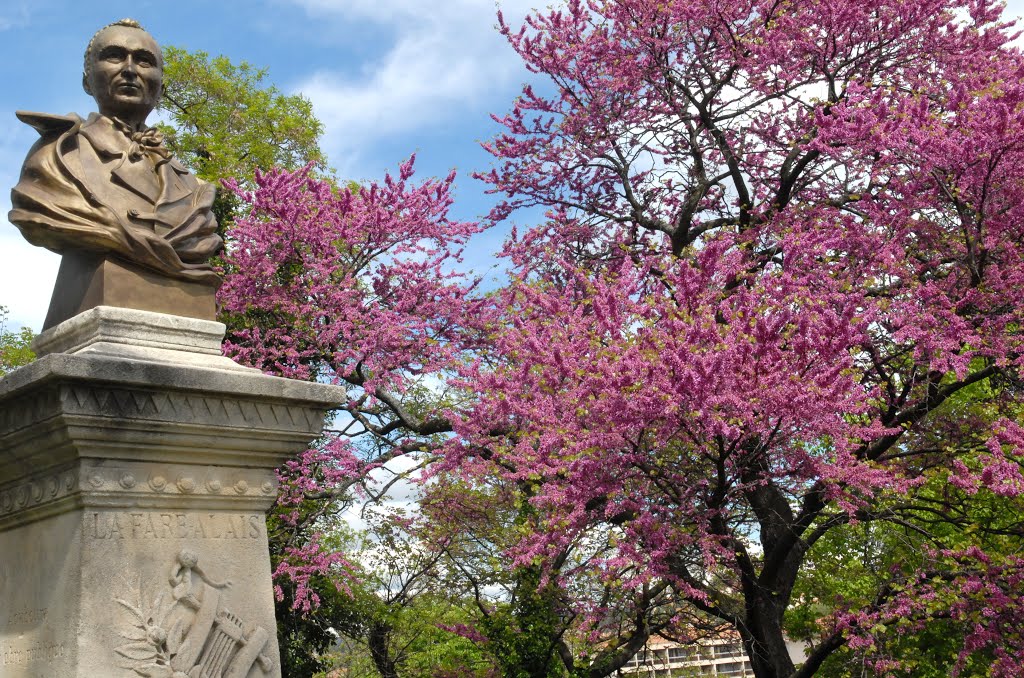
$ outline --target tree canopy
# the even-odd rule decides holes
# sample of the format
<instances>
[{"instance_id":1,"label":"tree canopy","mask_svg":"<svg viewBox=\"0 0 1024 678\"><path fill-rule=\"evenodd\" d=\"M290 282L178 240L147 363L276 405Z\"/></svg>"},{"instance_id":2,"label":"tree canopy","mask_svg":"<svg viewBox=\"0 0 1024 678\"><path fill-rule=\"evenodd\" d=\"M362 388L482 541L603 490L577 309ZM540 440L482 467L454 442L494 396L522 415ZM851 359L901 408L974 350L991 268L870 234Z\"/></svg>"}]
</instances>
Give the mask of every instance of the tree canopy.
<instances>
[{"instance_id":1,"label":"tree canopy","mask_svg":"<svg viewBox=\"0 0 1024 678\"><path fill-rule=\"evenodd\" d=\"M22 327L17 331L12 331L8 329L7 323L9 311L6 307L0 305L0 378L12 370L32 361L35 356L30 347L31 342L34 335L30 328Z\"/></svg>"},{"instance_id":2,"label":"tree canopy","mask_svg":"<svg viewBox=\"0 0 1024 678\"><path fill-rule=\"evenodd\" d=\"M172 153L204 180L215 182L228 178L250 183L256 169L268 170L274 167L297 169L311 163L321 170L326 169L326 160L319 146L323 126L313 113L311 102L300 94L285 95L267 81L267 69L255 67L247 62L233 63L225 56L212 57L204 51L190 52L174 46L164 47L164 68L165 92L160 107L170 119L170 123L162 126Z\"/></svg>"}]
</instances>

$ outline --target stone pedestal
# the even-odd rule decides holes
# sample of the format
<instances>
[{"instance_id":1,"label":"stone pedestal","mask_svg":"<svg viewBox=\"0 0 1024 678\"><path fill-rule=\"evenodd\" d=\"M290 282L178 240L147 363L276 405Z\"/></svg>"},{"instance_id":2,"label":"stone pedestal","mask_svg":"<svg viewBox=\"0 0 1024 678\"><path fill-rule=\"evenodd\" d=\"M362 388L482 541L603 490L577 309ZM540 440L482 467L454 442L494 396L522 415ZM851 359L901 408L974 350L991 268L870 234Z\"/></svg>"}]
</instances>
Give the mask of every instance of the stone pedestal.
<instances>
[{"instance_id":1,"label":"stone pedestal","mask_svg":"<svg viewBox=\"0 0 1024 678\"><path fill-rule=\"evenodd\" d=\"M277 485L273 469L320 434L325 411L344 400L341 388L272 377L240 367L218 354L224 326L214 322L100 306L44 332L35 343L40 359L0 380L0 675L4 678L198 678L256 678L280 676L264 513L275 500Z\"/></svg>"}]
</instances>

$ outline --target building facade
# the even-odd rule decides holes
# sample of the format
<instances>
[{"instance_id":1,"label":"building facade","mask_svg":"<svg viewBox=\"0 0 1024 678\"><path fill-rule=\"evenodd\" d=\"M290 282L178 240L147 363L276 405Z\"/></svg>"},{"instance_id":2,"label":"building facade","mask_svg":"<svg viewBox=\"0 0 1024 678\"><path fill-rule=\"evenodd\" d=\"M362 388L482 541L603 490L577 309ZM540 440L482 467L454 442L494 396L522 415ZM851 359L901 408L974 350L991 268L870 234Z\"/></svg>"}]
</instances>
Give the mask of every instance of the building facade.
<instances>
[{"instance_id":1,"label":"building facade","mask_svg":"<svg viewBox=\"0 0 1024 678\"><path fill-rule=\"evenodd\" d=\"M678 678L707 677L752 678L754 674L739 639L706 639L692 644L682 644L658 638L651 638L646 646L615 674L623 678ZM799 663L805 656L802 646L788 641L787 646L794 662Z\"/></svg>"}]
</instances>

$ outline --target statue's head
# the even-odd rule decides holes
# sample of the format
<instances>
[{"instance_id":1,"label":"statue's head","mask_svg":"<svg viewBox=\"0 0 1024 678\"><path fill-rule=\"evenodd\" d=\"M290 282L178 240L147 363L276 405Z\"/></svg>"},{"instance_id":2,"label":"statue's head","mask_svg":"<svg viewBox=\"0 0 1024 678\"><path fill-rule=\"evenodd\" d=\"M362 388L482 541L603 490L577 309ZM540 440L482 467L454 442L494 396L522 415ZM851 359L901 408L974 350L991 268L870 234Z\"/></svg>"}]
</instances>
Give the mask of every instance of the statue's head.
<instances>
[{"instance_id":1,"label":"statue's head","mask_svg":"<svg viewBox=\"0 0 1024 678\"><path fill-rule=\"evenodd\" d=\"M101 28L89 42L84 55L83 89L95 99L100 113L109 117L117 117L127 123L141 125L159 102L162 92L163 59L161 51L154 38L132 19L123 19Z\"/></svg>"}]
</instances>

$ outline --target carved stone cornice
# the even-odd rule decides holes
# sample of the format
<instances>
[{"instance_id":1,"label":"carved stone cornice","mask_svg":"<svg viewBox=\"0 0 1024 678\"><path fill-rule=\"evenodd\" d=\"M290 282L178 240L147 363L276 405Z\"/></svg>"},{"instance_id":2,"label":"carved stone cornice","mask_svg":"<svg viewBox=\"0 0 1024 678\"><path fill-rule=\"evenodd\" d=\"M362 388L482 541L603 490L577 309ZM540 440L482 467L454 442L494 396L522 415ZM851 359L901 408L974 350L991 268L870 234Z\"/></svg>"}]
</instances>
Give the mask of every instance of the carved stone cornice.
<instances>
[{"instance_id":1,"label":"carved stone cornice","mask_svg":"<svg viewBox=\"0 0 1024 678\"><path fill-rule=\"evenodd\" d=\"M322 423L322 415L314 408L225 394L194 392L172 392L134 387L69 381L23 395L23 400L15 407L7 407L0 411L0 430L10 434L24 428L36 426L55 416L87 416L116 418L122 420L156 421L207 426L223 426L229 424L239 427L306 434L317 431Z\"/></svg>"},{"instance_id":2,"label":"carved stone cornice","mask_svg":"<svg viewBox=\"0 0 1024 678\"><path fill-rule=\"evenodd\" d=\"M81 459L59 468L0 485L0 531L77 508L149 510L210 510L263 514L276 500L278 485L275 472L270 469L122 461L116 464L92 459Z\"/></svg>"}]
</instances>

